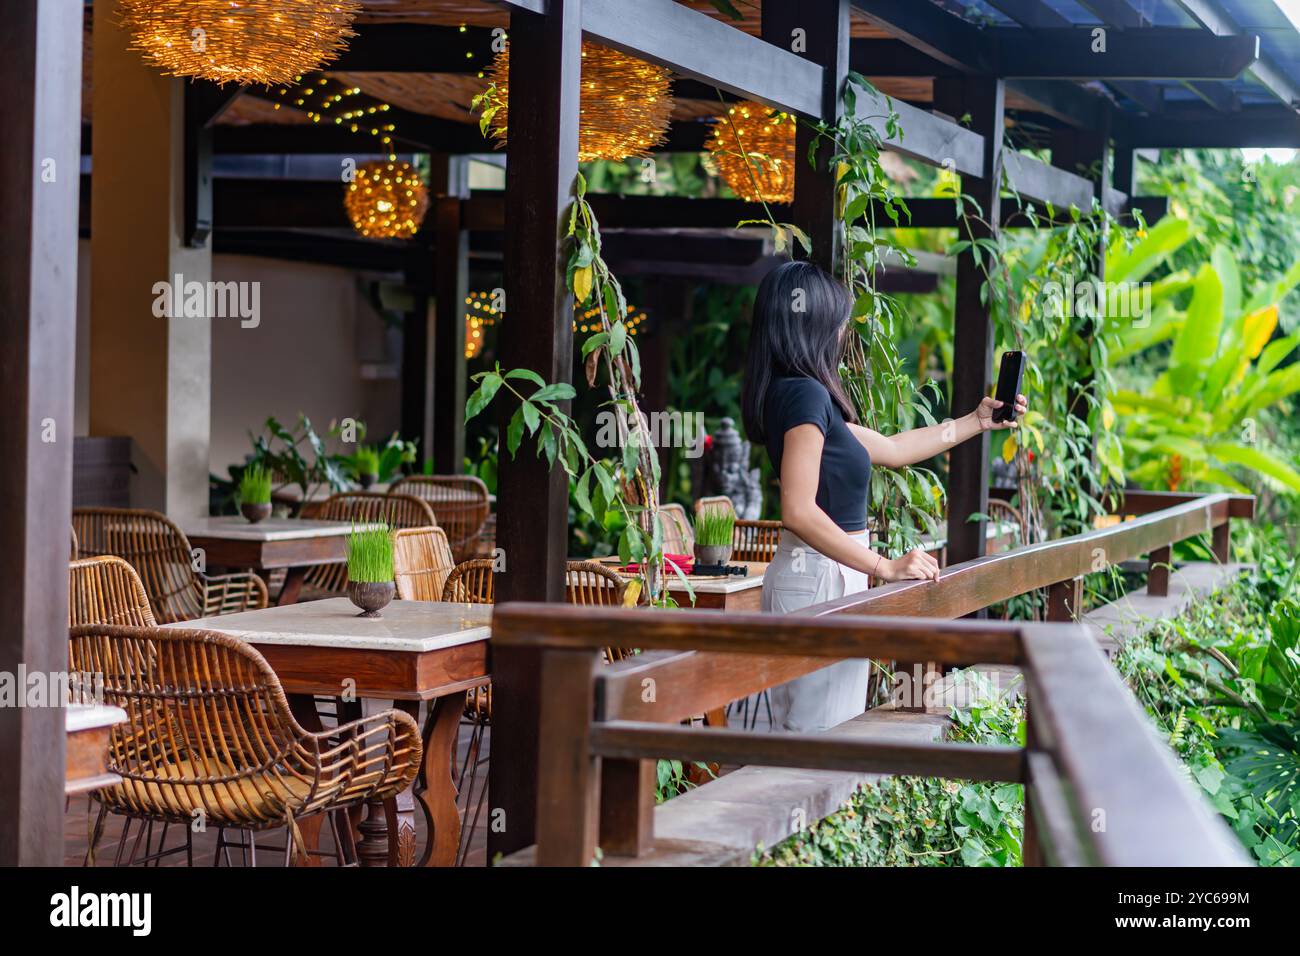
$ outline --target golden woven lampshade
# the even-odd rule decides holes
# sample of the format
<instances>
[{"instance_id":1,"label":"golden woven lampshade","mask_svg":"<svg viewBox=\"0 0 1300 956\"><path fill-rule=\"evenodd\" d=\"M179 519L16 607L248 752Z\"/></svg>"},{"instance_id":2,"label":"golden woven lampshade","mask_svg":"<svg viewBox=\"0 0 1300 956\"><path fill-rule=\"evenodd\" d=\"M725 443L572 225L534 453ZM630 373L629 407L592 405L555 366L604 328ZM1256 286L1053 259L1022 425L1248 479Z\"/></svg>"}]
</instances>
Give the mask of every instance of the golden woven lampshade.
<instances>
[{"instance_id":1,"label":"golden woven lampshade","mask_svg":"<svg viewBox=\"0 0 1300 956\"><path fill-rule=\"evenodd\" d=\"M754 102L735 103L726 113L718 116L706 145L724 180L735 193L744 200L789 203L794 196L796 124L791 115Z\"/></svg>"},{"instance_id":2,"label":"golden woven lampshade","mask_svg":"<svg viewBox=\"0 0 1300 956\"><path fill-rule=\"evenodd\" d=\"M344 197L345 207L355 229L367 238L412 238L418 230L428 209L429 201L427 188L415 168L405 161L373 161L357 166L354 181L347 186Z\"/></svg>"},{"instance_id":3,"label":"golden woven lampshade","mask_svg":"<svg viewBox=\"0 0 1300 956\"><path fill-rule=\"evenodd\" d=\"M361 5L361 0L118 0L121 23L131 37L129 47L142 53L145 62L167 74L202 78L221 83L287 84L337 58L354 32L349 28Z\"/></svg>"},{"instance_id":4,"label":"golden woven lampshade","mask_svg":"<svg viewBox=\"0 0 1300 956\"><path fill-rule=\"evenodd\" d=\"M667 68L638 59L622 52L585 40L582 45L582 63L578 159L583 162L601 159L620 161L628 157L647 157L651 148L664 143L673 107L669 72ZM508 45L495 58L489 74L498 91L500 108L491 119L491 135L504 147L507 138L508 66Z\"/></svg>"}]
</instances>

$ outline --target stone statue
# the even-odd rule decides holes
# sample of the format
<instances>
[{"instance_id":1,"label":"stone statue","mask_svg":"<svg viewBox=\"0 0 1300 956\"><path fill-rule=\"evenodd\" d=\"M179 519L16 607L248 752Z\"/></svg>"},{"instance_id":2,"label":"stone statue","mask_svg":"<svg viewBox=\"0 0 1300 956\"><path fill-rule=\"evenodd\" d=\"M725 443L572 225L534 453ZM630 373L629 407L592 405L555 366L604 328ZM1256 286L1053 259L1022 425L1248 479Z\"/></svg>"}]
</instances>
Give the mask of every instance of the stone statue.
<instances>
[{"instance_id":1,"label":"stone statue","mask_svg":"<svg viewBox=\"0 0 1300 956\"><path fill-rule=\"evenodd\" d=\"M732 500L739 518L752 520L760 517L762 510L762 492L759 468L750 468L750 443L742 439L731 418L724 418L711 440L705 460L703 496L725 495Z\"/></svg>"}]
</instances>

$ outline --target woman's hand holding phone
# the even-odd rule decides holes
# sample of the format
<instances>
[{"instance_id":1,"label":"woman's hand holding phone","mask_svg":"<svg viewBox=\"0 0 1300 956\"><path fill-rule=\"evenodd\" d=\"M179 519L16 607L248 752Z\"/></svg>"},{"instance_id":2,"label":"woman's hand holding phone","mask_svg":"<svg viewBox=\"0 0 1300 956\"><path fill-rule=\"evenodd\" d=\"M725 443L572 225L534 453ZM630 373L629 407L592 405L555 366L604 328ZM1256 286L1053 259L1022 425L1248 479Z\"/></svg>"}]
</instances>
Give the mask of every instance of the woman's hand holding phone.
<instances>
[{"instance_id":1,"label":"woman's hand holding phone","mask_svg":"<svg viewBox=\"0 0 1300 956\"><path fill-rule=\"evenodd\" d=\"M992 397L985 397L977 407L974 413L982 431L995 430L1018 427L1018 423L1015 419L1003 421L997 420L994 415L995 411L1003 407L1004 403ZM1014 406L1016 419L1024 415L1027 410L1027 400L1025 395L1017 394Z\"/></svg>"},{"instance_id":2,"label":"woman's hand holding phone","mask_svg":"<svg viewBox=\"0 0 1300 956\"><path fill-rule=\"evenodd\" d=\"M895 560L882 559L871 573L875 577L887 582L918 579L935 581L939 579L940 569L936 559L924 551L916 549Z\"/></svg>"}]
</instances>

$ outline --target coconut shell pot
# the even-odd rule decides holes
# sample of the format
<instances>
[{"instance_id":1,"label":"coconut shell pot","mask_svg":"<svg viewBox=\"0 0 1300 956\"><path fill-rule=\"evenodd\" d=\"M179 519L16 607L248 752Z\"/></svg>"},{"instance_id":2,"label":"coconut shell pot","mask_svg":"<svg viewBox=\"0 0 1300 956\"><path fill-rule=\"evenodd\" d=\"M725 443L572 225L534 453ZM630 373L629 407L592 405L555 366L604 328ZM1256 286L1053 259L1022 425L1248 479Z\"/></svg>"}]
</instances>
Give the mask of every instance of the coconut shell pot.
<instances>
[{"instance_id":1,"label":"coconut shell pot","mask_svg":"<svg viewBox=\"0 0 1300 956\"><path fill-rule=\"evenodd\" d=\"M733 549L732 544L717 545L704 545L696 543L694 547L694 556L696 565L713 566L724 565L730 560Z\"/></svg>"},{"instance_id":2,"label":"coconut shell pot","mask_svg":"<svg viewBox=\"0 0 1300 956\"><path fill-rule=\"evenodd\" d=\"M272 512L272 504L269 502L259 503L243 502L240 507L241 514L251 523L256 523L270 516Z\"/></svg>"},{"instance_id":3,"label":"coconut shell pot","mask_svg":"<svg viewBox=\"0 0 1300 956\"><path fill-rule=\"evenodd\" d=\"M347 585L347 594L352 603L363 611L359 617L372 618L381 618L380 611L393 600L395 593L395 585L393 581L381 582L358 582L350 581Z\"/></svg>"},{"instance_id":4,"label":"coconut shell pot","mask_svg":"<svg viewBox=\"0 0 1300 956\"><path fill-rule=\"evenodd\" d=\"M378 482L378 475L374 473L365 473L358 476L358 482L363 490L368 489Z\"/></svg>"}]
</instances>

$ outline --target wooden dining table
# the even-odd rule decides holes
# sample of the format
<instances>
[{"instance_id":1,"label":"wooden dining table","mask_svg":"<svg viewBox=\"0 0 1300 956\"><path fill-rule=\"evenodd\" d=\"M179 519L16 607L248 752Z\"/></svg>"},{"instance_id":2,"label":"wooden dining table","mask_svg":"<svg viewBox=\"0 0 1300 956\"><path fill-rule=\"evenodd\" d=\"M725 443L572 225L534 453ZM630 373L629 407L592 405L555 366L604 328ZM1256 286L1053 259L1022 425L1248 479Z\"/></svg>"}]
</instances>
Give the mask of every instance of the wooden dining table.
<instances>
[{"instance_id":1,"label":"wooden dining table","mask_svg":"<svg viewBox=\"0 0 1300 956\"><path fill-rule=\"evenodd\" d=\"M453 866L462 829L453 770L458 726L465 707L467 690L489 683L488 654L491 605L396 600L376 619L362 618L347 598L333 598L187 621L167 626L213 630L242 639L261 653L281 681L296 719L307 731L323 730L314 699L319 696L340 700L339 722L361 717L361 699L380 700L419 719L420 702L429 701L429 713L422 730L424 751L420 774L413 785L390 801L372 801L367 818L359 823L358 857L362 866ZM417 855L416 807L425 815L428 835L424 851ZM318 817L302 824L304 841L314 850L322 820Z\"/></svg>"},{"instance_id":2,"label":"wooden dining table","mask_svg":"<svg viewBox=\"0 0 1300 956\"><path fill-rule=\"evenodd\" d=\"M747 575L703 576L687 575L690 592L679 576L670 571L666 577L668 591L681 608L716 609L731 611L759 611L761 607L762 586L768 563L735 561L729 564L746 567ZM615 572L621 562L616 558L594 559ZM621 575L629 579L633 575Z\"/></svg>"},{"instance_id":3,"label":"wooden dining table","mask_svg":"<svg viewBox=\"0 0 1300 956\"><path fill-rule=\"evenodd\" d=\"M281 606L294 604L298 600L306 573L313 566L341 563L346 560L346 538L357 526L345 521L336 521L271 517L253 524L241 516L209 516L182 522L182 528L192 547L202 549L208 566L253 570L265 577L273 570L286 569L285 579L276 603Z\"/></svg>"}]
</instances>

